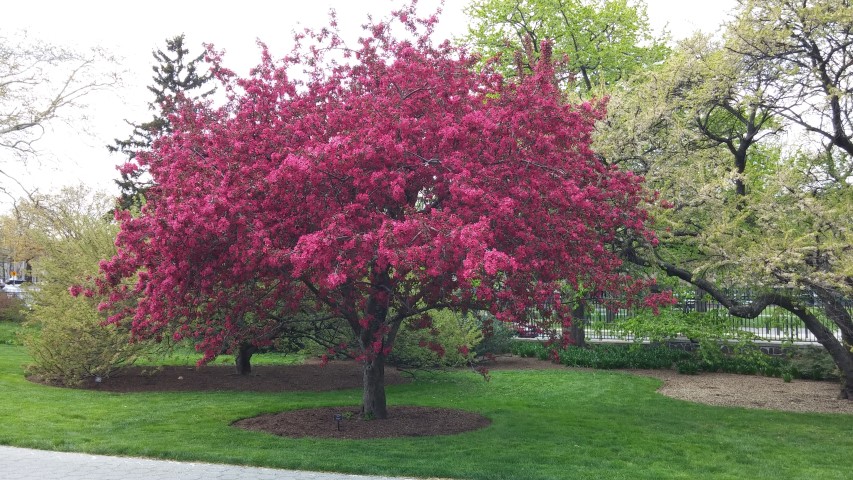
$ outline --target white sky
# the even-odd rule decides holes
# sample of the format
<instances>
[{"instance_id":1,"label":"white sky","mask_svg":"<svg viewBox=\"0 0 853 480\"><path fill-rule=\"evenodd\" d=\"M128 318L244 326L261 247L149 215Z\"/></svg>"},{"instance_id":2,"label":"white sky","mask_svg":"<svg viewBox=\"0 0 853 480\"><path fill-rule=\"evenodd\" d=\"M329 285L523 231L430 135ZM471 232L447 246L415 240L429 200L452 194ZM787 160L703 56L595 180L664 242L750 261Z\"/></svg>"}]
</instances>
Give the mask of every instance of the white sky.
<instances>
[{"instance_id":1,"label":"white sky","mask_svg":"<svg viewBox=\"0 0 853 480\"><path fill-rule=\"evenodd\" d=\"M114 166L123 160L122 156L108 153L106 147L115 138L126 138L131 131L123 119L139 121L151 118L146 106L152 96L145 88L151 81L152 51L164 47L164 40L184 32L191 53L200 52L201 43L206 42L226 51L225 64L241 75L259 60L256 38L264 41L275 54L282 55L290 50L293 29L325 25L329 8L337 9L340 27L346 32L357 32L369 12L381 17L401 2L393 0L259 0L221 1L151 0L144 2L125 2L113 0L30 0L4 3L0 12L0 31L7 33L26 30L30 37L65 46L81 49L97 46L105 47L121 59L121 68L127 70L122 87L114 92L90 96L88 133L82 133L80 126L53 125L40 142L39 161L29 163L26 168L9 168L11 160L6 152L0 151L0 164L29 188L50 191L63 186L82 182L112 193L117 193L112 180L118 176ZM649 20L657 32L666 24L674 39L682 38L695 30L715 31L733 9L736 0L647 0ZM468 0L447 0L439 29L440 36L449 37L465 33L467 21L461 10ZM420 0L421 11L431 11L437 0ZM8 207L9 199L0 198L0 210ZM4 187L12 187L3 178Z\"/></svg>"}]
</instances>

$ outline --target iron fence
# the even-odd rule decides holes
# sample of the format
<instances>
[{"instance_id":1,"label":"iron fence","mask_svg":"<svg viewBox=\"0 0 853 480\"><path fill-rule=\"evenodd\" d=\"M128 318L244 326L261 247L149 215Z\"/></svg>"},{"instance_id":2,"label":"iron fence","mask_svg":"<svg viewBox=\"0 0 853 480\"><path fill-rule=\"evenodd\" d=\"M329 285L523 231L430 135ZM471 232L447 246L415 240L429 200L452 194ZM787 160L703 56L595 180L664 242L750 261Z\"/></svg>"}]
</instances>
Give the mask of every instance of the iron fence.
<instances>
[{"instance_id":1,"label":"iron fence","mask_svg":"<svg viewBox=\"0 0 853 480\"><path fill-rule=\"evenodd\" d=\"M777 343L793 342L800 343L818 343L816 338L796 315L776 305L768 305L757 318L750 319L737 317L728 313L728 309L715 300L684 298L677 304L669 308L686 313L690 312L705 313L718 316L725 328L726 335L732 338L750 335L756 340ZM635 337L633 333L626 330L622 324L637 314L637 310L633 308L627 309L609 310L601 302L589 302L588 317L585 321L585 336L587 340L612 341L634 341ZM813 296L801 295L800 299L834 334L840 341L841 337L841 330L823 314L820 300ZM742 303L749 303L754 296L747 292L732 292L732 296ZM528 332L536 331L536 335L526 336L545 336L534 321L533 326ZM853 317L853 301L847 300L844 305Z\"/></svg>"}]
</instances>

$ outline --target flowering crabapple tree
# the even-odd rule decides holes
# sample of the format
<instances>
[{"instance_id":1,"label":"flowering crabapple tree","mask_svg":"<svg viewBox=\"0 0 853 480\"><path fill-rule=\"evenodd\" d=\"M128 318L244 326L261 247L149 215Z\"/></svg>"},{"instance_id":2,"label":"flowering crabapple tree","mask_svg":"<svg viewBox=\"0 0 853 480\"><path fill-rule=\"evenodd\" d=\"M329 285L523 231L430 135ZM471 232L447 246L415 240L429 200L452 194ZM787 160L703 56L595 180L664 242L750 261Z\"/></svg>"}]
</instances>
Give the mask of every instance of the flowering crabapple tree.
<instances>
[{"instance_id":1,"label":"flowering crabapple tree","mask_svg":"<svg viewBox=\"0 0 853 480\"><path fill-rule=\"evenodd\" d=\"M170 119L174 129L135 159L149 169L155 183L138 218L122 212L117 256L102 264L101 288L108 294L112 322L127 322L135 335L192 338L207 362L223 351L223 345L262 344L282 332L303 332L336 322L347 325L354 355L363 365L363 413L376 418L386 418L384 364L404 321L427 326L431 309L488 310L501 322L522 322L533 309L569 326L572 306L559 293L568 286L592 285L596 293L627 299L635 298L647 283L620 273L620 261L608 246L618 235L637 234L649 237L641 178L605 165L590 150L590 134L603 109L597 104L564 105L554 83L550 57L545 55L533 74L511 83L490 68L473 69L479 60L447 42L436 44L430 40L436 17L418 18L413 4L382 21L372 21L355 49L347 47L333 28L301 35L294 53L276 62L263 46L261 63L244 79L227 70L215 50L208 53L228 99L224 106L188 101Z\"/></svg>"}]
</instances>

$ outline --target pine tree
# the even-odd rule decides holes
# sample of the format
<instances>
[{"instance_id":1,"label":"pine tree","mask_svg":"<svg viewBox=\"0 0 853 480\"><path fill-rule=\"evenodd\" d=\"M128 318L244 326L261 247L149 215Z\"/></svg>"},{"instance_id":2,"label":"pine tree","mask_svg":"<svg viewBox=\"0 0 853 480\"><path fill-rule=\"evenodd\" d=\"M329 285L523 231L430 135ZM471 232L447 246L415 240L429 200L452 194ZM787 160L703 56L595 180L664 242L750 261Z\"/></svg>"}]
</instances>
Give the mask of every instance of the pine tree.
<instances>
[{"instance_id":1,"label":"pine tree","mask_svg":"<svg viewBox=\"0 0 853 480\"><path fill-rule=\"evenodd\" d=\"M203 70L204 52L192 58L184 45L185 36L182 34L166 40L166 50L156 50L152 52L155 62L153 66L153 84L147 87L150 92L154 94L154 100L148 104L150 110L155 112L152 119L143 123L127 123L133 127L131 135L125 140L115 139L114 144L108 146L109 152L120 152L128 156L124 167L120 168L120 178L115 181L121 192L116 209L126 210L143 205L145 192L154 184L145 171L134 161L138 151L150 149L155 139L172 131L168 116L174 111L176 98L180 95L188 99L197 100L215 92L215 87L204 90L205 85L212 79L212 72Z\"/></svg>"}]
</instances>

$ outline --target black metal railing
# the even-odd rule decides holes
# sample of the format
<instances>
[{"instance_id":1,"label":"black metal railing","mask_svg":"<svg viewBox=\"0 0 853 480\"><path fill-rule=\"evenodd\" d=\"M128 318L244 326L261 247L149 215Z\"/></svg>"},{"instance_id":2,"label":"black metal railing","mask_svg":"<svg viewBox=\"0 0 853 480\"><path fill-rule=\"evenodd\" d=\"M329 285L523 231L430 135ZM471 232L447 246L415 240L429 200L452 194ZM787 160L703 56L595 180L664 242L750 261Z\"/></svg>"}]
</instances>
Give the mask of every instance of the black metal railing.
<instances>
[{"instance_id":1,"label":"black metal railing","mask_svg":"<svg viewBox=\"0 0 853 480\"><path fill-rule=\"evenodd\" d=\"M755 340L781 343L790 342L817 343L817 339L796 315L776 305L768 305L757 318L750 319L733 316L718 302L711 299L691 296L679 300L677 304L667 308L687 313L691 312L704 313L717 316L725 327L725 336L730 338L735 337L751 336ZM590 301L588 305L588 317L585 322L585 335L588 340L635 341L634 333L626 330L623 323L638 314L637 308L612 310L607 308L604 302ZM808 294L798 294L799 299L813 313L840 339L841 335L840 329L823 314L821 301L816 297ZM739 290L727 293L741 303L748 303L756 296L748 291ZM844 305L853 316L853 301L847 300ZM544 336L544 328L540 328L537 336ZM531 331L536 330L537 322L533 321Z\"/></svg>"}]
</instances>

